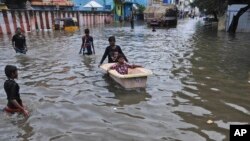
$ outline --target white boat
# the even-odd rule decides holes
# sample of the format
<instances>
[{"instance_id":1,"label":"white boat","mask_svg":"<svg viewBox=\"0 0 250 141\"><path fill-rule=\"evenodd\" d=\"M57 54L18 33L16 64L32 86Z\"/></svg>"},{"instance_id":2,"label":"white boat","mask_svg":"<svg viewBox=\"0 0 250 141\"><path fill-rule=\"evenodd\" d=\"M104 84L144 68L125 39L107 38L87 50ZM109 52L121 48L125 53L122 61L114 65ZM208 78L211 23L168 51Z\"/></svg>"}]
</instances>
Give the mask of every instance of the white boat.
<instances>
[{"instance_id":1,"label":"white boat","mask_svg":"<svg viewBox=\"0 0 250 141\"><path fill-rule=\"evenodd\" d=\"M152 71L149 70L142 67L138 67L136 68L130 69L129 67L128 72L128 74L124 75L123 75L119 73L115 70L109 70L108 72L110 77L125 88L137 88L146 87L147 77L150 75L152 75ZM108 68L109 68L116 63L106 63L108 64L103 64L99 67L101 68L107 72Z\"/></svg>"}]
</instances>

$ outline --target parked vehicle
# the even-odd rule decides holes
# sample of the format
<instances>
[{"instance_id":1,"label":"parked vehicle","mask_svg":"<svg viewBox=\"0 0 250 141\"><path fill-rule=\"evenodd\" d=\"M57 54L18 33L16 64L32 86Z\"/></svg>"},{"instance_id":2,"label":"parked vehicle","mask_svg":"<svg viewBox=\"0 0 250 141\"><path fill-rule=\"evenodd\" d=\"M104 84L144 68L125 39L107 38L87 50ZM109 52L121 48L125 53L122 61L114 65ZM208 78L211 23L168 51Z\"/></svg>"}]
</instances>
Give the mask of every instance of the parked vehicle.
<instances>
[{"instance_id":1,"label":"parked vehicle","mask_svg":"<svg viewBox=\"0 0 250 141\"><path fill-rule=\"evenodd\" d=\"M177 19L178 11L176 6L171 4L167 5L155 6L148 6L144 12L144 19L150 27L151 26L159 26L163 27L176 26L177 24Z\"/></svg>"},{"instance_id":2,"label":"parked vehicle","mask_svg":"<svg viewBox=\"0 0 250 141\"><path fill-rule=\"evenodd\" d=\"M79 28L79 27L77 23L77 19L75 18L57 18L55 19L54 30L64 30L69 32L73 32L80 29Z\"/></svg>"}]
</instances>

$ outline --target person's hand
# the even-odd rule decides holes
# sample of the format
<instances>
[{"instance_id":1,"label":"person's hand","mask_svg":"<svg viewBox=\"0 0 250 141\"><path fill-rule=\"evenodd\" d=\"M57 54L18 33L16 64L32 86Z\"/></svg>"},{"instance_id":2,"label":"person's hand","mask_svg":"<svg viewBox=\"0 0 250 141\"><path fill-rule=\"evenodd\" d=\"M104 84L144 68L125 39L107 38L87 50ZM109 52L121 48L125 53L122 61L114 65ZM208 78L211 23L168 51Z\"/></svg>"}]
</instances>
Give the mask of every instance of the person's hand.
<instances>
[{"instance_id":1,"label":"person's hand","mask_svg":"<svg viewBox=\"0 0 250 141\"><path fill-rule=\"evenodd\" d=\"M23 113L25 117L29 117L29 113L28 110L24 109L22 109L22 113Z\"/></svg>"}]
</instances>

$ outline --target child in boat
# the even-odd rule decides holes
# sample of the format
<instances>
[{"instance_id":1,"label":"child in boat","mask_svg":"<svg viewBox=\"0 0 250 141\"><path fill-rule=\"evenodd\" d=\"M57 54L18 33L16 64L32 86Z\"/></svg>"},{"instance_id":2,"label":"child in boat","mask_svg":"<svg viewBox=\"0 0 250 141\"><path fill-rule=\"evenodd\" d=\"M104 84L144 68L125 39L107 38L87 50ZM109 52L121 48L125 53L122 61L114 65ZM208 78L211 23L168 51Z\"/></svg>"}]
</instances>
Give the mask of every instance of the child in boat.
<instances>
[{"instance_id":1,"label":"child in boat","mask_svg":"<svg viewBox=\"0 0 250 141\"><path fill-rule=\"evenodd\" d=\"M16 66L8 65L5 68L5 73L8 79L9 80L6 80L4 84L4 88L6 93L8 102L6 108L5 106L4 111L11 113L19 112L20 113L24 114L25 117L28 117L29 115L29 114L28 110L24 108L22 101L20 97L19 89L20 89L19 85L13 80L18 78L18 73L17 68Z\"/></svg>"},{"instance_id":2,"label":"child in boat","mask_svg":"<svg viewBox=\"0 0 250 141\"><path fill-rule=\"evenodd\" d=\"M118 61L118 62L109 68L108 71L111 69L115 69L117 72L123 75L129 74L128 73L128 68L131 68L142 67L138 65L131 65L127 63L126 64L125 58L121 55L120 55L117 57Z\"/></svg>"}]
</instances>

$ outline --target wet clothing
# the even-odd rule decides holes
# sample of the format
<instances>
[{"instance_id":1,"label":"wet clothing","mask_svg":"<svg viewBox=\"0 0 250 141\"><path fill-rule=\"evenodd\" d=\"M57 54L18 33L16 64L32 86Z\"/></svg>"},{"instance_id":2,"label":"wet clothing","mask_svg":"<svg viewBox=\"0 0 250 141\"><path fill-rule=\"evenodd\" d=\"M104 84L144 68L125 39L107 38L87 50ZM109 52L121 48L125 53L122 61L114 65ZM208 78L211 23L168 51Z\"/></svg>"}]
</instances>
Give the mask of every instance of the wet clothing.
<instances>
[{"instance_id":1,"label":"wet clothing","mask_svg":"<svg viewBox=\"0 0 250 141\"><path fill-rule=\"evenodd\" d=\"M82 38L82 42L83 52L83 54L86 49L87 51L88 52L84 54L91 55L92 55L92 48L91 48L93 44L92 45L93 41L93 37L90 36L86 37L88 36L83 36Z\"/></svg>"},{"instance_id":2,"label":"wet clothing","mask_svg":"<svg viewBox=\"0 0 250 141\"><path fill-rule=\"evenodd\" d=\"M118 51L119 54L123 56L124 56L125 61L128 62L127 58L126 57L123 53L120 47L121 46L116 45L116 47L114 49L110 46L107 47L100 62L101 65L108 55L108 63L112 63L113 61L112 60L112 56L115 51Z\"/></svg>"},{"instance_id":3,"label":"wet clothing","mask_svg":"<svg viewBox=\"0 0 250 141\"><path fill-rule=\"evenodd\" d=\"M24 53L25 54L27 50L26 47L26 41L25 36L21 34L19 35L20 34L15 34L12 38L12 43L14 44L14 48L17 54L18 53Z\"/></svg>"},{"instance_id":4,"label":"wet clothing","mask_svg":"<svg viewBox=\"0 0 250 141\"><path fill-rule=\"evenodd\" d=\"M20 98L19 90L20 88L18 84L13 80L11 79L9 79L5 81L4 86L5 91L7 95L8 104L7 102L7 104L8 108L15 109L19 109L10 101L12 100L16 100L19 104L19 105L23 106L22 101Z\"/></svg>"},{"instance_id":5,"label":"wet clothing","mask_svg":"<svg viewBox=\"0 0 250 141\"><path fill-rule=\"evenodd\" d=\"M116 64L112 66L111 65L111 69L115 69L117 72L123 75L128 74L128 68L133 68L133 66L126 63L122 64L117 64L119 63Z\"/></svg>"}]
</instances>

